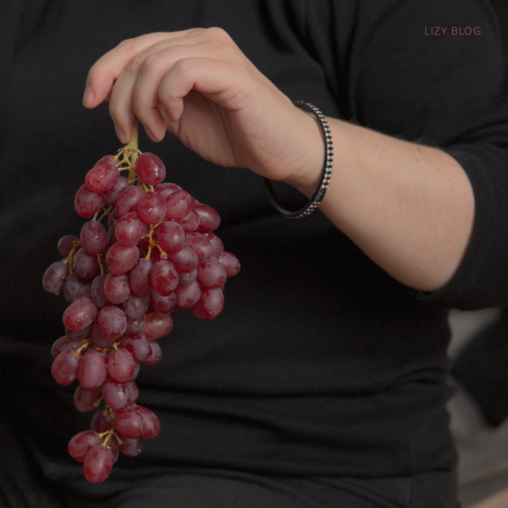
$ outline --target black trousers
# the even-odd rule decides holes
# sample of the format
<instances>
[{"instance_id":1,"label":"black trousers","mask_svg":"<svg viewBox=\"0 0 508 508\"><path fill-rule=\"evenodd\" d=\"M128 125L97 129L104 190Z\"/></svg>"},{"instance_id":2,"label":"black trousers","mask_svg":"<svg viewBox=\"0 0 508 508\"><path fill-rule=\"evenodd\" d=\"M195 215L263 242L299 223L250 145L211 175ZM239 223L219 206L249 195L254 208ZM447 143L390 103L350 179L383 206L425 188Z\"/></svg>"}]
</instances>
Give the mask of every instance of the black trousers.
<instances>
[{"instance_id":1,"label":"black trousers","mask_svg":"<svg viewBox=\"0 0 508 508\"><path fill-rule=\"evenodd\" d=\"M84 480L79 467L70 467L75 472L63 481L48 481L34 462L27 461L21 446L16 456L0 455L0 507L5 508L456 508L455 472L451 471L441 471L427 472L408 477L378 478L284 477L223 470L170 468L163 473L159 470L113 470L112 475L101 485L92 485ZM51 473L51 464L46 464L47 471Z\"/></svg>"},{"instance_id":2,"label":"black trousers","mask_svg":"<svg viewBox=\"0 0 508 508\"><path fill-rule=\"evenodd\" d=\"M247 473L212 470L175 470L170 473L135 482L115 495L96 498L67 493L64 497L65 506L76 508L102 507L109 508L293 508L456 508L454 473L450 472L429 472L405 478L360 479L356 478L295 478L266 476Z\"/></svg>"},{"instance_id":3,"label":"black trousers","mask_svg":"<svg viewBox=\"0 0 508 508\"><path fill-rule=\"evenodd\" d=\"M0 508L7 508L387 508L457 508L455 471L432 471L405 477L381 478L290 477L259 474L230 470L166 467L138 467L133 463L124 467L114 466L110 477L101 485L91 485L83 478L81 465L75 462L63 464L46 457L26 436L21 437L7 422L0 412L0 433L2 445L0 452Z\"/></svg>"}]
</instances>

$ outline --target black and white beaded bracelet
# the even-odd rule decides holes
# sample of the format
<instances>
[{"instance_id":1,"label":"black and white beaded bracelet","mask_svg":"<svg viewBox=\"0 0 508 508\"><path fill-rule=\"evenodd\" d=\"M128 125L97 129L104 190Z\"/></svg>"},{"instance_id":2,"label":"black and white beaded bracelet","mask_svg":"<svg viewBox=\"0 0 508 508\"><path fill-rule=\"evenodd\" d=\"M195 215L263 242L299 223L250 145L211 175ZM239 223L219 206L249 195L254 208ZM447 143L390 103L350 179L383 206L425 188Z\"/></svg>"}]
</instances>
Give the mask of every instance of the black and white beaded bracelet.
<instances>
[{"instance_id":1,"label":"black and white beaded bracelet","mask_svg":"<svg viewBox=\"0 0 508 508\"><path fill-rule=\"evenodd\" d=\"M333 143L330 129L325 117L319 109L313 105L309 103L301 101L293 101L294 105L305 111L312 113L317 118L325 138L325 154L324 165L321 180L316 190L307 204L301 209L294 211L287 210L279 205L270 179L264 178L264 185L269 199L276 210L287 218L296 219L307 216L318 207L322 200L329 185L333 164Z\"/></svg>"}]
</instances>

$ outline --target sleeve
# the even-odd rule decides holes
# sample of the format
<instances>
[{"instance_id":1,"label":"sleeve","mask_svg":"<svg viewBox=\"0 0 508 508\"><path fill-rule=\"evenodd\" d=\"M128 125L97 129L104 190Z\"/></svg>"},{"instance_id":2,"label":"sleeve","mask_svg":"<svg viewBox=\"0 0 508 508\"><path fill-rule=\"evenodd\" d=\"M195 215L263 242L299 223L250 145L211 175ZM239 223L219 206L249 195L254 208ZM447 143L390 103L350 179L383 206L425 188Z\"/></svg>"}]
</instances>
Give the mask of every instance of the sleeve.
<instances>
[{"instance_id":1,"label":"sleeve","mask_svg":"<svg viewBox=\"0 0 508 508\"><path fill-rule=\"evenodd\" d=\"M346 119L392 136L441 148L457 160L468 175L474 192L476 216L472 240L460 267L451 281L436 293L415 292L418 299L456 308L473 309L508 304L508 67L503 55L500 27L489 0L402 0L341 2L336 0L328 5L335 22L334 27L327 32L318 34L316 45L324 56L323 65L328 65L329 81L337 84L337 102L346 105ZM318 14L308 3L310 26L317 25ZM324 48L327 40L333 43L335 54L331 56Z\"/></svg>"}]
</instances>

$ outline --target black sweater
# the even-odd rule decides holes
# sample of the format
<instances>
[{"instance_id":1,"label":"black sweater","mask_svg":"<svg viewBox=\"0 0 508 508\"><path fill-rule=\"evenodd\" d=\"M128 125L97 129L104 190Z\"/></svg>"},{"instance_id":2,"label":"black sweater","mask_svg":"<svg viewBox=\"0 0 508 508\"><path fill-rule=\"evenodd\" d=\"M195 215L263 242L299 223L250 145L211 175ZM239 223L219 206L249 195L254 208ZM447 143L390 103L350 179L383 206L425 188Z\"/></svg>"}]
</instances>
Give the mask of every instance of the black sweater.
<instances>
[{"instance_id":1,"label":"black sweater","mask_svg":"<svg viewBox=\"0 0 508 508\"><path fill-rule=\"evenodd\" d=\"M487 0L341 0L203 0L143 1L12 0L1 2L0 34L0 223L1 241L0 369L2 415L25 441L49 480L68 478L79 468L65 453L66 442L88 426L91 415L79 416L72 405L72 388L61 388L51 379L49 346L64 333L61 317L66 305L63 298L45 294L40 283L45 268L58 258L56 242L64 234L78 234L83 221L73 210L73 198L88 169L103 155L112 154L120 147L105 105L89 112L80 105L87 72L96 59L122 40L146 33L218 25L226 30L253 63L290 97L315 103L326 115L341 118L407 140L442 147L462 164L473 185L476 202L475 232L468 252L454 280L435 294L422 294L400 285L373 263L318 211L305 219L290 221L274 212L263 192L261 179L246 169L217 167L202 160L169 135L157 146L142 134L139 149L154 152L166 162L168 177L200 200L216 208L223 218L218 233L243 264L240 274L226 284L224 312L214 321L202 322L181 310L170 335L160 341L164 359L155 367L143 367L139 376L140 402L155 411L163 423L160 437L146 442L142 455L123 464L133 469L164 464L227 468L285 474L386 476L453 467L455 458L444 405L451 392L446 385L449 306L472 309L508 303L508 80L496 20ZM288 187L278 189L284 203L295 209L306 200ZM453 35L454 28L478 27L481 35ZM426 35L434 26L448 27L448 35Z\"/></svg>"}]
</instances>

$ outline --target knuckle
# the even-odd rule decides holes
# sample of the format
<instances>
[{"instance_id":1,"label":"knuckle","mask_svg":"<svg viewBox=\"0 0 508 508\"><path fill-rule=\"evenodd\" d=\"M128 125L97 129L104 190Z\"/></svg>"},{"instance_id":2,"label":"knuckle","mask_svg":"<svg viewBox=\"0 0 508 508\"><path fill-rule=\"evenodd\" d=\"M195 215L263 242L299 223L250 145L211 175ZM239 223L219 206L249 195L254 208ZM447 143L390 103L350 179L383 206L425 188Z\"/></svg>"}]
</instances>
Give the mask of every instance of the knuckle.
<instances>
[{"instance_id":1,"label":"knuckle","mask_svg":"<svg viewBox=\"0 0 508 508\"><path fill-rule=\"evenodd\" d=\"M233 61L238 59L239 54L238 50L236 46L232 44L225 44L221 49L222 54L227 55L228 59L229 60L233 60Z\"/></svg>"},{"instance_id":2,"label":"knuckle","mask_svg":"<svg viewBox=\"0 0 508 508\"><path fill-rule=\"evenodd\" d=\"M121 108L113 99L109 104L109 110L110 114L113 119L117 119L121 114Z\"/></svg>"},{"instance_id":3,"label":"knuckle","mask_svg":"<svg viewBox=\"0 0 508 508\"><path fill-rule=\"evenodd\" d=\"M131 38L121 41L116 47L126 52L130 52L136 49L136 39L132 38Z\"/></svg>"},{"instance_id":4,"label":"knuckle","mask_svg":"<svg viewBox=\"0 0 508 508\"><path fill-rule=\"evenodd\" d=\"M192 60L186 58L182 58L175 62L175 63L172 70L172 74L176 76L180 79L190 72L193 65Z\"/></svg>"},{"instance_id":5,"label":"knuckle","mask_svg":"<svg viewBox=\"0 0 508 508\"><path fill-rule=\"evenodd\" d=\"M155 54L151 54L151 55L146 56L141 63L139 67L139 71L142 72L147 72L154 68L158 66L161 61L161 57L160 56Z\"/></svg>"},{"instance_id":6,"label":"knuckle","mask_svg":"<svg viewBox=\"0 0 508 508\"><path fill-rule=\"evenodd\" d=\"M142 64L145 59L145 57L139 53L138 53L130 60L126 67L126 71L132 73L137 73Z\"/></svg>"},{"instance_id":7,"label":"knuckle","mask_svg":"<svg viewBox=\"0 0 508 508\"><path fill-rule=\"evenodd\" d=\"M208 35L213 38L216 39L224 41L229 40L231 39L228 33L223 29L219 27L214 27L207 28L206 30Z\"/></svg>"}]
</instances>

